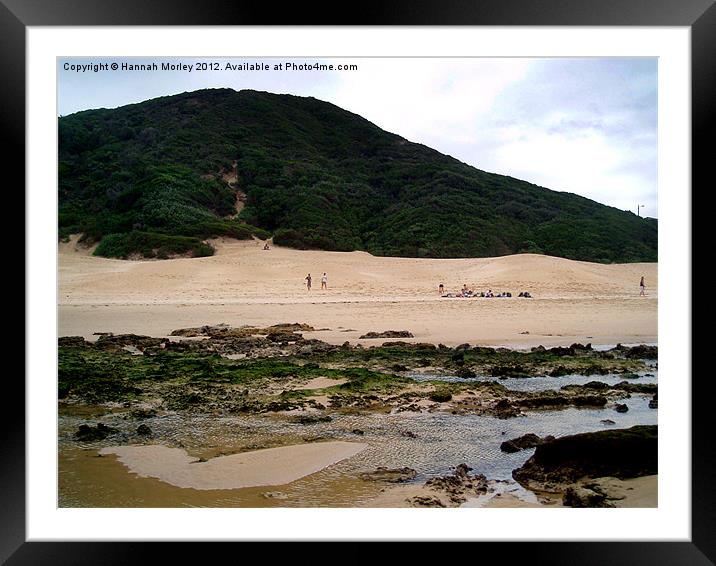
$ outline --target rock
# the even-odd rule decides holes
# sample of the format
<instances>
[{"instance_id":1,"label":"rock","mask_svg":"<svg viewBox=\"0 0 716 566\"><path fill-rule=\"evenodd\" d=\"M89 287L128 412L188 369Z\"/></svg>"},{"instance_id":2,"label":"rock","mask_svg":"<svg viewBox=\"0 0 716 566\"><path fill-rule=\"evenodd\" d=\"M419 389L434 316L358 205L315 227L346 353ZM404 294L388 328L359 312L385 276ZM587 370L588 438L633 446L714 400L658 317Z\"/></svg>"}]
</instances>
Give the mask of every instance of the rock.
<instances>
[{"instance_id":1,"label":"rock","mask_svg":"<svg viewBox=\"0 0 716 566\"><path fill-rule=\"evenodd\" d=\"M607 401L606 397L595 395L575 395L571 396L559 395L549 395L546 394L538 396L525 398L515 402L524 408L544 408L573 405L578 406L593 406L602 407L606 405Z\"/></svg>"},{"instance_id":2,"label":"rock","mask_svg":"<svg viewBox=\"0 0 716 566\"><path fill-rule=\"evenodd\" d=\"M363 435L365 434L363 430L359 429L354 429L353 428L352 433L358 435Z\"/></svg>"},{"instance_id":3,"label":"rock","mask_svg":"<svg viewBox=\"0 0 716 566\"><path fill-rule=\"evenodd\" d=\"M427 496L415 496L406 500L414 507L436 507L445 508L445 506L439 498Z\"/></svg>"},{"instance_id":4,"label":"rock","mask_svg":"<svg viewBox=\"0 0 716 566\"><path fill-rule=\"evenodd\" d=\"M128 334L123 334L115 335L111 333L107 333L99 336L95 344L96 348L111 350L120 350L127 346L132 346L136 348L141 352L148 348L160 348L165 346L170 341L165 338L156 338L144 335Z\"/></svg>"},{"instance_id":5,"label":"rock","mask_svg":"<svg viewBox=\"0 0 716 566\"><path fill-rule=\"evenodd\" d=\"M654 398L650 400L648 405L650 409L657 409L658 407L658 401L655 396Z\"/></svg>"},{"instance_id":6,"label":"rock","mask_svg":"<svg viewBox=\"0 0 716 566\"><path fill-rule=\"evenodd\" d=\"M394 469L390 469L385 467L379 467L371 472L366 472L359 474L360 478L367 481L383 481L393 483L399 483L409 481L416 477L417 473L414 469L406 467Z\"/></svg>"},{"instance_id":7,"label":"rock","mask_svg":"<svg viewBox=\"0 0 716 566\"><path fill-rule=\"evenodd\" d=\"M491 376L496 377L500 377L502 376L516 378L528 378L532 376L522 365L503 365L501 366L492 366L489 371Z\"/></svg>"},{"instance_id":8,"label":"rock","mask_svg":"<svg viewBox=\"0 0 716 566\"><path fill-rule=\"evenodd\" d=\"M606 495L600 491L596 491L585 487L577 486L566 488L562 502L564 506L579 508L610 507L612 506L606 503Z\"/></svg>"},{"instance_id":9,"label":"rock","mask_svg":"<svg viewBox=\"0 0 716 566\"><path fill-rule=\"evenodd\" d=\"M230 325L226 324L219 324L213 326L207 325L200 327L186 328L173 330L170 334L170 336L186 337L213 336L225 332L231 329Z\"/></svg>"},{"instance_id":10,"label":"rock","mask_svg":"<svg viewBox=\"0 0 716 566\"><path fill-rule=\"evenodd\" d=\"M414 438L418 438L418 436L416 433L409 431L405 430L407 431L401 431L400 434L403 437Z\"/></svg>"},{"instance_id":11,"label":"rock","mask_svg":"<svg viewBox=\"0 0 716 566\"><path fill-rule=\"evenodd\" d=\"M628 412L629 409L627 405L625 404L621 404L617 403L615 409L616 411L620 413L624 413Z\"/></svg>"},{"instance_id":12,"label":"rock","mask_svg":"<svg viewBox=\"0 0 716 566\"><path fill-rule=\"evenodd\" d=\"M603 424L612 425L616 422L610 419L604 419L599 422L602 422Z\"/></svg>"},{"instance_id":13,"label":"rock","mask_svg":"<svg viewBox=\"0 0 716 566\"><path fill-rule=\"evenodd\" d=\"M274 343L287 344L293 342L300 342L304 340L302 335L289 332L271 332L266 336L266 340ZM313 348L309 353L315 350L315 344Z\"/></svg>"},{"instance_id":14,"label":"rock","mask_svg":"<svg viewBox=\"0 0 716 566\"><path fill-rule=\"evenodd\" d=\"M548 375L552 377L560 377L574 373L570 370L569 370L563 366L557 366L557 367L548 372Z\"/></svg>"},{"instance_id":15,"label":"rock","mask_svg":"<svg viewBox=\"0 0 716 566\"><path fill-rule=\"evenodd\" d=\"M431 393L429 397L430 400L441 403L450 401L452 398L452 394L448 391L444 391L438 390Z\"/></svg>"},{"instance_id":16,"label":"rock","mask_svg":"<svg viewBox=\"0 0 716 566\"><path fill-rule=\"evenodd\" d=\"M656 346L639 345L631 347L627 350L625 354L627 358L634 359L654 359L654 360L658 358L658 349Z\"/></svg>"},{"instance_id":17,"label":"rock","mask_svg":"<svg viewBox=\"0 0 716 566\"><path fill-rule=\"evenodd\" d=\"M457 466L452 475L432 478L425 483L425 487L446 493L452 503L459 504L467 500L468 496L476 496L487 493L488 487L486 478L483 474L473 475L468 474L473 469L463 463Z\"/></svg>"},{"instance_id":18,"label":"rock","mask_svg":"<svg viewBox=\"0 0 716 566\"><path fill-rule=\"evenodd\" d=\"M606 405L607 401L606 397L597 395L582 395L571 398L572 403L576 406L593 406L602 407Z\"/></svg>"},{"instance_id":19,"label":"rock","mask_svg":"<svg viewBox=\"0 0 716 566\"><path fill-rule=\"evenodd\" d=\"M524 486L534 483L572 483L582 477L594 478L611 476L621 479L657 474L658 427L654 425L642 425L624 429L608 430L560 437L551 442L537 446L534 455L520 468L512 471L513 478Z\"/></svg>"},{"instance_id":20,"label":"rock","mask_svg":"<svg viewBox=\"0 0 716 566\"><path fill-rule=\"evenodd\" d=\"M638 384L630 383L626 381L622 381L613 386L613 389L617 389L625 391L632 393L656 393L658 390L658 384Z\"/></svg>"},{"instance_id":21,"label":"rock","mask_svg":"<svg viewBox=\"0 0 716 566\"><path fill-rule=\"evenodd\" d=\"M415 412L420 412L422 411L421 407L414 403L413 403L406 405L402 405L396 408L396 412L404 412L408 411Z\"/></svg>"},{"instance_id":22,"label":"rock","mask_svg":"<svg viewBox=\"0 0 716 566\"><path fill-rule=\"evenodd\" d=\"M67 336L63 337L58 337L58 347L82 347L90 345L82 336Z\"/></svg>"},{"instance_id":23,"label":"rock","mask_svg":"<svg viewBox=\"0 0 716 566\"><path fill-rule=\"evenodd\" d=\"M145 424L141 424L137 429L137 434L145 436L151 436L153 433L149 426Z\"/></svg>"},{"instance_id":24,"label":"rock","mask_svg":"<svg viewBox=\"0 0 716 566\"><path fill-rule=\"evenodd\" d=\"M298 423L304 425L316 424L318 423L329 422L333 419L327 415L299 415L294 421Z\"/></svg>"},{"instance_id":25,"label":"rock","mask_svg":"<svg viewBox=\"0 0 716 566\"><path fill-rule=\"evenodd\" d=\"M277 499L284 500L288 499L288 495L282 492L263 492L262 495L264 498L271 499Z\"/></svg>"},{"instance_id":26,"label":"rock","mask_svg":"<svg viewBox=\"0 0 716 566\"><path fill-rule=\"evenodd\" d=\"M412 338L415 336L408 331L404 330L400 331L388 330L390 331L379 332L369 332L359 337L361 339L393 338Z\"/></svg>"},{"instance_id":27,"label":"rock","mask_svg":"<svg viewBox=\"0 0 716 566\"><path fill-rule=\"evenodd\" d=\"M509 453L514 453L523 450L513 442L511 441L505 441L501 443L500 448L502 452Z\"/></svg>"},{"instance_id":28,"label":"rock","mask_svg":"<svg viewBox=\"0 0 716 566\"><path fill-rule=\"evenodd\" d=\"M84 424L79 426L78 430L75 434L75 438L82 441L91 441L102 440L106 438L110 435L118 432L118 430L107 426L100 422L96 427Z\"/></svg>"},{"instance_id":29,"label":"rock","mask_svg":"<svg viewBox=\"0 0 716 566\"><path fill-rule=\"evenodd\" d=\"M590 381L583 385L584 388L598 390L604 390L609 389L609 385L605 383L597 381Z\"/></svg>"},{"instance_id":30,"label":"rock","mask_svg":"<svg viewBox=\"0 0 716 566\"><path fill-rule=\"evenodd\" d=\"M408 370L408 369L405 365L399 364L393 364L391 367L391 371L396 372L404 372Z\"/></svg>"},{"instance_id":31,"label":"rock","mask_svg":"<svg viewBox=\"0 0 716 566\"><path fill-rule=\"evenodd\" d=\"M458 369L455 373L456 376L462 378L474 378L477 376L475 372L469 368L465 367L463 367Z\"/></svg>"},{"instance_id":32,"label":"rock","mask_svg":"<svg viewBox=\"0 0 716 566\"><path fill-rule=\"evenodd\" d=\"M130 411L129 416L139 421L157 416L157 411L154 409L137 409L133 411Z\"/></svg>"},{"instance_id":33,"label":"rock","mask_svg":"<svg viewBox=\"0 0 716 566\"><path fill-rule=\"evenodd\" d=\"M538 446L547 442L550 442L554 440L554 436L547 436L542 438L537 435L532 433L528 433L520 437L503 442L500 447L501 451L509 453L513 453L521 450Z\"/></svg>"},{"instance_id":34,"label":"rock","mask_svg":"<svg viewBox=\"0 0 716 566\"><path fill-rule=\"evenodd\" d=\"M546 352L560 357L565 356L575 356L575 350L569 346L569 348L565 347L554 347L546 350Z\"/></svg>"}]
</instances>

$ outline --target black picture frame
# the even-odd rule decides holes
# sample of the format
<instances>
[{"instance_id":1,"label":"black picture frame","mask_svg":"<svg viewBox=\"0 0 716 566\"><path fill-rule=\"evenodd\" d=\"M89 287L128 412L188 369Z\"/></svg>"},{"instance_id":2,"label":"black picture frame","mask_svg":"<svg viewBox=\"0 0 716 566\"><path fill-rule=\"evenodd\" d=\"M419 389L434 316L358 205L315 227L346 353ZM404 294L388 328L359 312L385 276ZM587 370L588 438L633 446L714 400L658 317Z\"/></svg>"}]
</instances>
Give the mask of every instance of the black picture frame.
<instances>
[{"instance_id":1,"label":"black picture frame","mask_svg":"<svg viewBox=\"0 0 716 566\"><path fill-rule=\"evenodd\" d=\"M712 154L711 145L716 87L716 7L713 0L541 0L484 0L468 3L458 0L401 0L388 3L368 2L342 8L299 3L280 6L212 0L124 0L120 2L101 2L90 0L0 0L0 72L2 77L0 122L7 146L0 156L5 174L5 187L18 199L15 206L25 211L24 198L19 198L20 188L25 186L24 160L25 152L25 39L27 26L152 25L343 25L443 25L634 26L685 26L691 29L692 69L692 186L706 181ZM712 564L716 563L716 513L714 449L709 437L711 422L707 422L712 396L711 376L692 380L692 535L691 542L567 542L482 543L496 546L482 551L502 553L512 561L558 564ZM1 412L4 456L0 463L0 561L13 566L23 564L111 564L144 563L152 549L162 552L162 559L189 561L207 559L206 547L199 544L116 542L25 542L25 405L17 400L26 398L24 384L17 379L4 382L7 411ZM678 378L691 379L689 374Z\"/></svg>"}]
</instances>

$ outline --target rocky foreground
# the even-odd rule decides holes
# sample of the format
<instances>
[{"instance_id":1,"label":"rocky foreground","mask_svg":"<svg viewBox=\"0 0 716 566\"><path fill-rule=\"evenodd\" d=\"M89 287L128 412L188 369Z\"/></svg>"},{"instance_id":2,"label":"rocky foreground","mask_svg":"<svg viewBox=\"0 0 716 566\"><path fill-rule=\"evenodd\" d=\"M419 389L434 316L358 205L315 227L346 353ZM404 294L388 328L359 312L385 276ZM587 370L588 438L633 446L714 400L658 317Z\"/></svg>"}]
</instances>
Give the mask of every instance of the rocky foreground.
<instances>
[{"instance_id":1,"label":"rocky foreground","mask_svg":"<svg viewBox=\"0 0 716 566\"><path fill-rule=\"evenodd\" d=\"M61 407L82 407L122 413L136 424L136 441L153 437L152 431L142 420L171 413L220 415L261 414L284 414L302 424L330 421L334 413L443 412L482 415L508 419L532 410L580 407L623 409L623 400L634 394L649 394L656 409L657 385L638 383L638 376L655 368L656 347L618 347L598 352L588 344L554 348L537 347L528 352L461 345L454 348L439 345L391 341L367 348L352 344L333 345L316 339L304 340L302 332L317 330L305 324L284 324L266 328L214 326L174 330L171 337L101 334L94 343L79 337L60 337L58 395ZM508 453L537 447L533 456L513 474L516 481L538 493L558 494L567 506L612 506L608 490L594 478L632 478L656 473L656 427L635 427L558 438L529 434L503 442L501 449ZM488 480L461 463L451 475L429 479L417 494L412 492L402 503L416 507L453 507L492 491ZM582 385L569 385L556 390L530 392L509 390L499 382L507 378L558 377L571 374L594 375L594 380ZM409 468L378 468L361 479L390 485L410 482L417 473ZM103 440L118 432L95 419L79 427L75 438L79 443ZM625 379L613 386L599 381L598 375L621 374ZM480 379L451 382L428 378L432 375ZM417 373L429 377L418 381L409 377ZM391 336L402 331L386 331Z\"/></svg>"},{"instance_id":2,"label":"rocky foreground","mask_svg":"<svg viewBox=\"0 0 716 566\"><path fill-rule=\"evenodd\" d=\"M534 454L523 466L513 471L513 477L526 488L536 492L563 493L563 505L577 507L611 507L608 494L595 480L599 478L610 478L627 479L657 474L658 465L658 426L635 426L627 429L601 431L561 437L538 445Z\"/></svg>"},{"instance_id":3,"label":"rocky foreground","mask_svg":"<svg viewBox=\"0 0 716 566\"><path fill-rule=\"evenodd\" d=\"M100 334L95 343L79 337L59 338L59 372L58 395L61 402L88 404L120 403L147 411L185 411L232 414L299 410L422 411L449 411L455 414L478 414L508 418L518 416L525 410L576 407L618 407L620 401L634 393L657 394L657 385L635 383L638 373L650 370L657 355L656 347L616 347L607 351L594 351L590 344L551 348L537 347L528 352L461 345L451 349L442 345L387 342L368 348L350 344L334 345L314 339L305 340L300 331L315 330L307 325L293 324L262 328L217 326L175 330L171 339L134 335ZM505 378L556 377L570 374L590 375L621 374L625 380L611 386L596 380L584 385L531 393L508 390L499 382ZM469 381L413 380L409 376L414 373L484 379Z\"/></svg>"}]
</instances>

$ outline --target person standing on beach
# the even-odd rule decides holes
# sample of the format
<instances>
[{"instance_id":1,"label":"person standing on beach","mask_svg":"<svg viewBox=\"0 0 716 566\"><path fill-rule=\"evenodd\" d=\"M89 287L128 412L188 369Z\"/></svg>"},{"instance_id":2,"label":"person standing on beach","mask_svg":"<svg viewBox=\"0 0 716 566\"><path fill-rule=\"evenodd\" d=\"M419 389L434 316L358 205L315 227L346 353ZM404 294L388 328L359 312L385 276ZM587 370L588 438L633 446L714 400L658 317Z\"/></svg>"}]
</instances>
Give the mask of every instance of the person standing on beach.
<instances>
[{"instance_id":1,"label":"person standing on beach","mask_svg":"<svg viewBox=\"0 0 716 566\"><path fill-rule=\"evenodd\" d=\"M310 291L311 289L311 283L312 279L310 273L309 273L305 279L306 281L307 290Z\"/></svg>"},{"instance_id":2,"label":"person standing on beach","mask_svg":"<svg viewBox=\"0 0 716 566\"><path fill-rule=\"evenodd\" d=\"M645 296L645 285L644 276L642 276L640 282L640 296Z\"/></svg>"},{"instance_id":3,"label":"person standing on beach","mask_svg":"<svg viewBox=\"0 0 716 566\"><path fill-rule=\"evenodd\" d=\"M439 294L442 295L444 294L444 287L443 283L440 283L439 286Z\"/></svg>"},{"instance_id":4,"label":"person standing on beach","mask_svg":"<svg viewBox=\"0 0 716 566\"><path fill-rule=\"evenodd\" d=\"M321 289L323 290L327 290L327 275L325 271L321 279Z\"/></svg>"}]
</instances>

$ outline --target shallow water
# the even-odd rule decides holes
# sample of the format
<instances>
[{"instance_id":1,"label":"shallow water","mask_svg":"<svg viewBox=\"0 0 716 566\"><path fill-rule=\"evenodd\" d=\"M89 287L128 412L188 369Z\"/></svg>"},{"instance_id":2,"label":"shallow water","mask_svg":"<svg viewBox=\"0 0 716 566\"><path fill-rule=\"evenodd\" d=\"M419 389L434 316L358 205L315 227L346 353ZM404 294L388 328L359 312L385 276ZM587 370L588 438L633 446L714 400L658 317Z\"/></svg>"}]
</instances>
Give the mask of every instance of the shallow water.
<instances>
[{"instance_id":1,"label":"shallow water","mask_svg":"<svg viewBox=\"0 0 716 566\"><path fill-rule=\"evenodd\" d=\"M617 413L611 405L604 409L571 408L554 411L531 411L520 417L508 419L471 415L453 415L449 413L412 413L349 415L333 414L330 422L302 425L285 416L249 416L245 417L201 415L187 417L179 415L158 416L141 421L152 429L155 439L144 440L135 433L138 422L118 413L108 414L94 420L118 429L120 433L101 442L81 443L72 438L79 425L87 422L86 416L62 415L59 421L60 479L59 506L129 506L152 507L201 506L217 507L226 506L264 507L358 506L373 499L385 485L361 480L357 474L379 467L412 467L418 472L414 482L422 483L430 477L449 473L462 462L491 479L509 481L501 488L529 500L535 498L510 479L512 470L522 465L533 453L534 448L508 455L499 450L501 442L530 432L543 436L550 434L555 436L657 423L657 410L648 408L649 395L634 395L624 401L629 407L628 413ZM154 443L183 447L192 455L206 458L251 449L329 439L334 440L351 440L368 444L368 448L357 455L285 486L203 491L174 487L152 478L138 478L113 457L98 457L98 450L103 446L123 444ZM566 378L546 378L564 384ZM603 424L602 419L611 419L615 424ZM534 382L533 378L510 381ZM406 430L418 437L404 436Z\"/></svg>"},{"instance_id":2,"label":"shallow water","mask_svg":"<svg viewBox=\"0 0 716 566\"><path fill-rule=\"evenodd\" d=\"M461 378L456 376L436 374L410 374L407 376L417 381L442 381L455 383L496 382L511 390L533 392L547 390L559 390L562 386L575 384L582 385L592 381L597 381L612 385L625 381L636 384L656 384L658 380L658 372L655 368L647 372L639 373L637 378L626 378L624 374L593 375L589 376L573 374L558 377L538 376L526 378L510 378L502 379L489 376L478 376L474 378Z\"/></svg>"}]
</instances>

